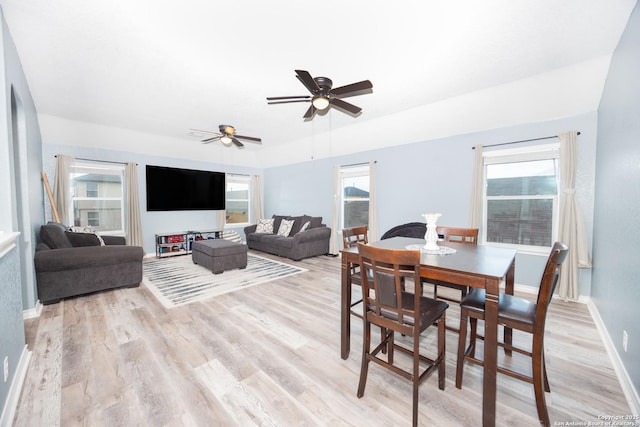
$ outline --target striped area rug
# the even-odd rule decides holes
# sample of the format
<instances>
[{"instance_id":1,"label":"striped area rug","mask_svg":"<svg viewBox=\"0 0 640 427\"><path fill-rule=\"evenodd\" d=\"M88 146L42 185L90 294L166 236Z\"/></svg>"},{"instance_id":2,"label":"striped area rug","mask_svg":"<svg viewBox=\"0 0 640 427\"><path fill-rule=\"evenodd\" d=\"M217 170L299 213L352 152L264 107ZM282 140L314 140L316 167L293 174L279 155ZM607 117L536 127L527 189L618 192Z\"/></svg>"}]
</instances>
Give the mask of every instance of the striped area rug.
<instances>
[{"instance_id":1,"label":"striped area rug","mask_svg":"<svg viewBox=\"0 0 640 427\"><path fill-rule=\"evenodd\" d=\"M144 277L143 282L146 286L166 308L172 308L182 305L211 298L223 294L297 274L308 270L281 262L254 255L248 254L248 261L246 269L235 269L226 271L220 274L214 274L206 268L193 263L191 255L148 259L143 262Z\"/></svg>"}]
</instances>

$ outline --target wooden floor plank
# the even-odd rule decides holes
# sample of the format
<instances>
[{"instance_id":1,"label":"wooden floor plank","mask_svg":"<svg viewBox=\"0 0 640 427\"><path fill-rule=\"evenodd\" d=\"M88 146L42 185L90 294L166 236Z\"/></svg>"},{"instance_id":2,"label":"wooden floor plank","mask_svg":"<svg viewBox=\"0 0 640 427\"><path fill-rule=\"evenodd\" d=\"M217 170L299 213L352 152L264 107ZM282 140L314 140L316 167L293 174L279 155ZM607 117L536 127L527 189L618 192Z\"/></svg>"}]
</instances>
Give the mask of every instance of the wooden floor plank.
<instances>
[{"instance_id":1,"label":"wooden floor plank","mask_svg":"<svg viewBox=\"0 0 640 427\"><path fill-rule=\"evenodd\" d=\"M26 320L27 341L32 357L15 418L14 426L58 425L125 426L234 426L238 425L311 426L382 426L409 425L411 418L411 383L375 365L371 365L364 397L357 399L362 341L362 320L352 317L351 356L346 360L340 359L340 263L337 257L317 257L294 263L309 270L304 273L172 309L165 309L144 286L94 294L44 306L40 318ZM546 395L552 422L598 422L598 416L630 413L613 367L586 305L554 300L550 308L545 345L552 393ZM447 332L446 389L439 391L435 375L420 387L419 424L426 425L481 426L482 367L465 364L463 389L455 389L456 333ZM498 379L497 425L538 426L532 386L499 374ZM509 358L499 351L499 360L518 368L529 369L527 359ZM428 352L435 343L435 330L426 330L422 346ZM457 323L460 311L452 303L447 313L448 322ZM529 341L526 334L515 333L515 342L523 344Z\"/></svg>"}]
</instances>

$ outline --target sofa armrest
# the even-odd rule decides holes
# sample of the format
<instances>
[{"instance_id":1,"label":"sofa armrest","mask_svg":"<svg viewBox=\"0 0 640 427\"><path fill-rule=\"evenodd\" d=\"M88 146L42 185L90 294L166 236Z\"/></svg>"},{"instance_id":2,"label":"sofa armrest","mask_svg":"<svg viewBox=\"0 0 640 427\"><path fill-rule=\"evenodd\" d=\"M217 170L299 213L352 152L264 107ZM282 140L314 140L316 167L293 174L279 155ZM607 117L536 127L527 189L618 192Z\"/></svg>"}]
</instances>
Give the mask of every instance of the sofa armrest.
<instances>
[{"instance_id":1,"label":"sofa armrest","mask_svg":"<svg viewBox=\"0 0 640 427\"><path fill-rule=\"evenodd\" d=\"M244 230L245 236L251 233L253 233L255 232L257 228L257 224L252 224L254 225L251 225L244 227Z\"/></svg>"},{"instance_id":2,"label":"sofa armrest","mask_svg":"<svg viewBox=\"0 0 640 427\"><path fill-rule=\"evenodd\" d=\"M41 250L37 252L34 257L34 264L36 271L58 271L74 269L87 268L131 262L142 262L144 255L144 251L142 247L138 246L128 246L114 245L112 246L94 246Z\"/></svg>"},{"instance_id":3,"label":"sofa armrest","mask_svg":"<svg viewBox=\"0 0 640 427\"><path fill-rule=\"evenodd\" d=\"M297 233L293 236L294 244L311 241L330 239L331 233L331 229L328 227L317 227L302 231Z\"/></svg>"}]
</instances>

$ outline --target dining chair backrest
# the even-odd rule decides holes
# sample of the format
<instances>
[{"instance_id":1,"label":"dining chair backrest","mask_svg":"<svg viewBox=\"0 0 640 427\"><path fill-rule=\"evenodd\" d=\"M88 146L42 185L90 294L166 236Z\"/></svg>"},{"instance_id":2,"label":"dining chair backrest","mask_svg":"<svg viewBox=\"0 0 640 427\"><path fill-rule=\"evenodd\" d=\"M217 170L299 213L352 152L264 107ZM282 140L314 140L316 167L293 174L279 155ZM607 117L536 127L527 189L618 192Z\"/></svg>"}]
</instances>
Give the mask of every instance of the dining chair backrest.
<instances>
[{"instance_id":1,"label":"dining chair backrest","mask_svg":"<svg viewBox=\"0 0 640 427\"><path fill-rule=\"evenodd\" d=\"M549 255L541 280L536 305L535 327L541 334L544 329L544 325L548 308L556 288L559 278L562 264L565 260L569 251L568 246L560 242L555 242Z\"/></svg>"},{"instance_id":2,"label":"dining chair backrest","mask_svg":"<svg viewBox=\"0 0 640 427\"><path fill-rule=\"evenodd\" d=\"M343 247L344 249L357 246L358 243L368 244L368 226L360 226L342 229Z\"/></svg>"},{"instance_id":3,"label":"dining chair backrest","mask_svg":"<svg viewBox=\"0 0 640 427\"><path fill-rule=\"evenodd\" d=\"M444 241L451 242L463 243L468 244L477 245L478 236L479 228L463 228L457 227L437 226L436 229L437 234L442 237Z\"/></svg>"},{"instance_id":4,"label":"dining chair backrest","mask_svg":"<svg viewBox=\"0 0 640 427\"><path fill-rule=\"evenodd\" d=\"M420 252L401 249L385 249L367 245L359 244L358 249L360 256L361 267L367 271L362 280L363 297L370 311L374 313L376 317L384 317L392 320L396 325L395 330L409 336L413 335L412 326L415 315L415 310L407 309L403 302L404 280L409 277L419 284L420 274ZM418 293L413 293L415 300L418 301L420 297ZM417 303L411 307L420 307Z\"/></svg>"}]
</instances>

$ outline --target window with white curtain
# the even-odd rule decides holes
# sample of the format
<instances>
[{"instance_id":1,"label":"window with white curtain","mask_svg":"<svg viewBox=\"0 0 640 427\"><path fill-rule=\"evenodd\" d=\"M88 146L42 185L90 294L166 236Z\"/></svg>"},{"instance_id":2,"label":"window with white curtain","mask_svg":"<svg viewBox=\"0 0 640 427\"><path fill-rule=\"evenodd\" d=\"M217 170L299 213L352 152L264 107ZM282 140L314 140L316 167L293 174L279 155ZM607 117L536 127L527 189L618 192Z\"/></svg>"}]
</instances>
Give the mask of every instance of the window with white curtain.
<instances>
[{"instance_id":1,"label":"window with white curtain","mask_svg":"<svg viewBox=\"0 0 640 427\"><path fill-rule=\"evenodd\" d=\"M124 165L119 163L95 162L75 159L70 169L70 178L72 205L69 211L68 223L75 226L90 227L101 233L112 234L124 234L124 191L123 187L124 177Z\"/></svg>"},{"instance_id":2,"label":"window with white curtain","mask_svg":"<svg viewBox=\"0 0 640 427\"><path fill-rule=\"evenodd\" d=\"M559 144L548 144L521 148L491 151L483 153L484 159L483 238L483 244L516 247L521 250L536 252L548 250L557 238L559 215L559 199L558 166Z\"/></svg>"},{"instance_id":3,"label":"window with white curtain","mask_svg":"<svg viewBox=\"0 0 640 427\"><path fill-rule=\"evenodd\" d=\"M342 200L341 201L341 228L348 228L358 226L369 225L369 213L370 169L368 164L364 165L350 166L341 167L340 173L341 191Z\"/></svg>"},{"instance_id":4,"label":"window with white curtain","mask_svg":"<svg viewBox=\"0 0 640 427\"><path fill-rule=\"evenodd\" d=\"M246 175L240 175L226 174L226 224L248 224L250 216L251 196L250 176Z\"/></svg>"}]
</instances>

